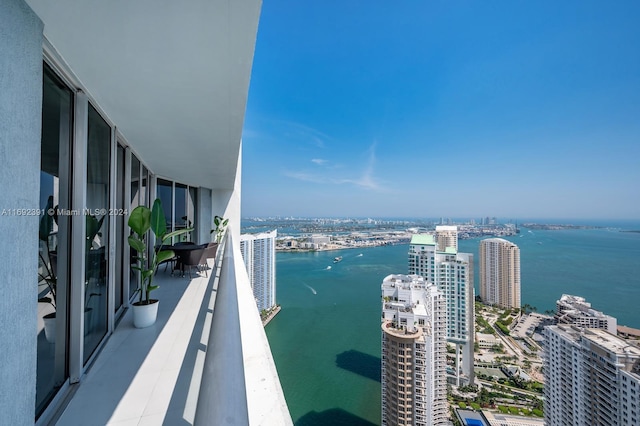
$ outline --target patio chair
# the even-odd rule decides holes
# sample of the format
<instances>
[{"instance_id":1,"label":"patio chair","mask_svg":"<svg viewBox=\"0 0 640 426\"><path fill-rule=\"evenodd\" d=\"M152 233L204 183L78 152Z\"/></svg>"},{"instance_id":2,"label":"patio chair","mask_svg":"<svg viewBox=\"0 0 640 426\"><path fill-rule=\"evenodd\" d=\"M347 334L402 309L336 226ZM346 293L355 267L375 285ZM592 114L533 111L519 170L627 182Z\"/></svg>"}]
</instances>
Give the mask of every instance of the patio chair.
<instances>
[{"instance_id":1,"label":"patio chair","mask_svg":"<svg viewBox=\"0 0 640 426\"><path fill-rule=\"evenodd\" d=\"M184 268L187 267L189 268L189 278L192 279L191 272L191 268L194 267L198 268L200 264L201 259L205 250L204 248L197 248L197 249L181 251L178 252L178 257L182 267L182 276L184 276Z\"/></svg>"},{"instance_id":2,"label":"patio chair","mask_svg":"<svg viewBox=\"0 0 640 426\"><path fill-rule=\"evenodd\" d=\"M200 263L202 270L204 270L206 278L208 276L207 271L209 268L207 261L209 259L214 259L216 255L218 244L213 242L209 242L211 243L201 245L203 246L204 252Z\"/></svg>"}]
</instances>

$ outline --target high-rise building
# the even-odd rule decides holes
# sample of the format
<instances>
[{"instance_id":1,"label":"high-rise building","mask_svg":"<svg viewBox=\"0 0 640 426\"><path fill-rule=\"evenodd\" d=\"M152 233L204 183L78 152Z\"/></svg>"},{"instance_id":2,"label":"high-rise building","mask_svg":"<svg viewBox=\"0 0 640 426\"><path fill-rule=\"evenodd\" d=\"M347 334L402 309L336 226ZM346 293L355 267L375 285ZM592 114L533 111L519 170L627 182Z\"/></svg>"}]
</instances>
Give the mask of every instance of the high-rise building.
<instances>
[{"instance_id":1,"label":"high-rise building","mask_svg":"<svg viewBox=\"0 0 640 426\"><path fill-rule=\"evenodd\" d=\"M445 301L443 294L432 284L426 282L424 278L416 275L388 275L382 283L382 368L381 372L382 404L382 426L409 425L421 426L446 424L448 417L446 375Z\"/></svg>"},{"instance_id":2,"label":"high-rise building","mask_svg":"<svg viewBox=\"0 0 640 426\"><path fill-rule=\"evenodd\" d=\"M617 319L591 308L591 304L587 302L583 297L563 294L560 300L556 301L556 311L555 318L559 324L572 324L584 328L594 328L603 329L614 335L617 335Z\"/></svg>"},{"instance_id":3,"label":"high-rise building","mask_svg":"<svg viewBox=\"0 0 640 426\"><path fill-rule=\"evenodd\" d=\"M257 234L243 234L240 238L240 246L242 255L249 277L254 295L259 311L268 310L276 305L275 241L277 236L277 229L270 232Z\"/></svg>"},{"instance_id":4,"label":"high-rise building","mask_svg":"<svg viewBox=\"0 0 640 426\"><path fill-rule=\"evenodd\" d=\"M447 341L455 346L456 352L456 364L455 368L456 384L460 384L460 374L464 375L469 382L473 382L474 301L473 266L473 255L466 253L458 253L457 246L457 226L437 226L435 234L426 234L414 235L411 241L409 255L409 274L415 274L424 277L427 282L435 284L440 291L444 294L446 302L446 331ZM462 351L462 369L459 365L460 351Z\"/></svg>"},{"instance_id":5,"label":"high-rise building","mask_svg":"<svg viewBox=\"0 0 640 426\"><path fill-rule=\"evenodd\" d=\"M544 394L545 398L544 414L547 426L582 425L605 425L605 426L638 424L640 420L640 348L631 345L626 341L601 329L585 329L568 325L546 327L546 355L544 364L545 378Z\"/></svg>"},{"instance_id":6,"label":"high-rise building","mask_svg":"<svg viewBox=\"0 0 640 426\"><path fill-rule=\"evenodd\" d=\"M442 225L444 226L437 226L436 231L437 247L438 251L446 251L447 247L451 247L457 251L458 247L458 231L456 226Z\"/></svg>"},{"instance_id":7,"label":"high-rise building","mask_svg":"<svg viewBox=\"0 0 640 426\"><path fill-rule=\"evenodd\" d=\"M480 295L484 303L505 308L521 308L520 253L518 246L511 242L501 238L489 238L481 241L479 250L480 260L479 264L480 272Z\"/></svg>"}]
</instances>

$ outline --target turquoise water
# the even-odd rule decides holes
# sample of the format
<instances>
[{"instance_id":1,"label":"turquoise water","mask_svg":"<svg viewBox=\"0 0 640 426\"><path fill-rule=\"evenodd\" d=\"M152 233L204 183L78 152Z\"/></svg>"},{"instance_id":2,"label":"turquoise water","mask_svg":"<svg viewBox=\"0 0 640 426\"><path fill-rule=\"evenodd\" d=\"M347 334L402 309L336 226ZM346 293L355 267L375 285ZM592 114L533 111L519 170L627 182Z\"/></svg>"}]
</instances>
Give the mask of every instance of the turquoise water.
<instances>
[{"instance_id":1,"label":"turquoise water","mask_svg":"<svg viewBox=\"0 0 640 426\"><path fill-rule=\"evenodd\" d=\"M266 329L290 411L296 425L380 425L380 384L379 379L380 357L380 285L385 276L392 273L406 273L408 245L311 253L277 253L277 300L283 309ZM640 234L605 230L528 231L524 228L521 234L508 238L521 248L522 302L537 307L539 312L554 308L556 300L564 293L584 296L595 308L618 318L618 323L640 328ZM477 259L479 239L459 241L459 251L474 253ZM334 264L332 259L342 255L344 261Z\"/></svg>"}]
</instances>

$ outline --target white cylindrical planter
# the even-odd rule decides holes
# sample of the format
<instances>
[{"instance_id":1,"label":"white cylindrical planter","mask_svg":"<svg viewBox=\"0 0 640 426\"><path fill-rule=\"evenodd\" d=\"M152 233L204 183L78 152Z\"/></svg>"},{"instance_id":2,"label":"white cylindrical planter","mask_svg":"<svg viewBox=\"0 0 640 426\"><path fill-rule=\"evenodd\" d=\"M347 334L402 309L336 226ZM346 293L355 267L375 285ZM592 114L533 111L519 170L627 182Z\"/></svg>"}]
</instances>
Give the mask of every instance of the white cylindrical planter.
<instances>
[{"instance_id":1,"label":"white cylindrical planter","mask_svg":"<svg viewBox=\"0 0 640 426\"><path fill-rule=\"evenodd\" d=\"M138 301L132 305L133 313L133 320L135 328L144 328L153 325L156 321L159 302L158 300L151 299L149 304L138 304Z\"/></svg>"},{"instance_id":2,"label":"white cylindrical planter","mask_svg":"<svg viewBox=\"0 0 640 426\"><path fill-rule=\"evenodd\" d=\"M56 323L56 312L43 316L45 339L50 343L55 343Z\"/></svg>"}]
</instances>

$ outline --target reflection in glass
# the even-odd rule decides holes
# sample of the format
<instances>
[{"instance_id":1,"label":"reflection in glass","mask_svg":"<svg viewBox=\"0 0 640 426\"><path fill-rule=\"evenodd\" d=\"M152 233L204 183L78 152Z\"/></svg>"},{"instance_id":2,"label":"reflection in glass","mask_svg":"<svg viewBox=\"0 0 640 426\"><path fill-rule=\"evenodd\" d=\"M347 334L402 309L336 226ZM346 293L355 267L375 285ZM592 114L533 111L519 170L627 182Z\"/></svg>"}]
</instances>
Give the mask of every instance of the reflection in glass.
<instances>
[{"instance_id":1,"label":"reflection in glass","mask_svg":"<svg viewBox=\"0 0 640 426\"><path fill-rule=\"evenodd\" d=\"M142 164L142 172L140 194L140 204L145 206L150 207L149 199L148 182L148 169Z\"/></svg>"},{"instance_id":2,"label":"reflection in glass","mask_svg":"<svg viewBox=\"0 0 640 426\"><path fill-rule=\"evenodd\" d=\"M123 285L125 281L124 279L123 268L125 257L124 249L125 217L124 213L125 203L125 148L118 143L116 153L116 191L114 219L115 220L116 252L118 257L115 262L115 298L114 313L120 308L124 302L123 297L124 290Z\"/></svg>"},{"instance_id":3,"label":"reflection in glass","mask_svg":"<svg viewBox=\"0 0 640 426\"><path fill-rule=\"evenodd\" d=\"M33 277L38 286L37 373L35 410L36 418L41 414L68 376L67 348L68 290L68 217L61 215L50 215L46 213L50 208L69 209L70 180L69 176L72 127L73 94L57 77L45 63L44 67L41 152L40 191L39 207L46 212L40 217L38 233L39 237L38 272Z\"/></svg>"},{"instance_id":4,"label":"reflection in glass","mask_svg":"<svg viewBox=\"0 0 640 426\"><path fill-rule=\"evenodd\" d=\"M188 191L187 210L187 218L188 226L195 229L188 234L190 241L196 241L195 235L195 231L197 220L196 205L197 207L197 191L195 187L189 187Z\"/></svg>"},{"instance_id":5,"label":"reflection in glass","mask_svg":"<svg viewBox=\"0 0 640 426\"><path fill-rule=\"evenodd\" d=\"M108 297L107 284L107 257L108 219L107 212L109 208L109 179L111 131L110 127L93 107L89 104L88 125L87 170L87 189L86 198L88 213L84 215L86 224L86 235L85 258L86 263L85 278L84 323L84 363L88 360L107 332Z\"/></svg>"},{"instance_id":6,"label":"reflection in glass","mask_svg":"<svg viewBox=\"0 0 640 426\"><path fill-rule=\"evenodd\" d=\"M172 232L173 214L172 184L172 182L159 178L158 177L156 188L157 196L161 201L162 206L166 222L167 230Z\"/></svg>"},{"instance_id":7,"label":"reflection in glass","mask_svg":"<svg viewBox=\"0 0 640 426\"><path fill-rule=\"evenodd\" d=\"M197 201L197 188L178 183L159 178L158 177L156 186L157 196L161 200L167 223L167 230L176 230L183 229L188 227L195 228L197 219L196 211ZM178 237L182 241L196 241L195 235L195 231L174 238L173 243L177 242Z\"/></svg>"},{"instance_id":8,"label":"reflection in glass","mask_svg":"<svg viewBox=\"0 0 640 426\"><path fill-rule=\"evenodd\" d=\"M176 183L175 186L175 230L179 230L187 228L188 226L187 208L186 203L187 186L182 184ZM186 241L190 235L186 234L182 234L180 237L181 241Z\"/></svg>"},{"instance_id":9,"label":"reflection in glass","mask_svg":"<svg viewBox=\"0 0 640 426\"><path fill-rule=\"evenodd\" d=\"M131 169L130 173L131 189L131 196L130 211L131 211L140 204L140 178L141 164L138 158L132 154L131 157ZM130 268L129 287L129 294L130 298L133 296L137 287L137 272ZM136 261L135 258L136 254L134 249L130 247L130 265L135 265Z\"/></svg>"}]
</instances>

